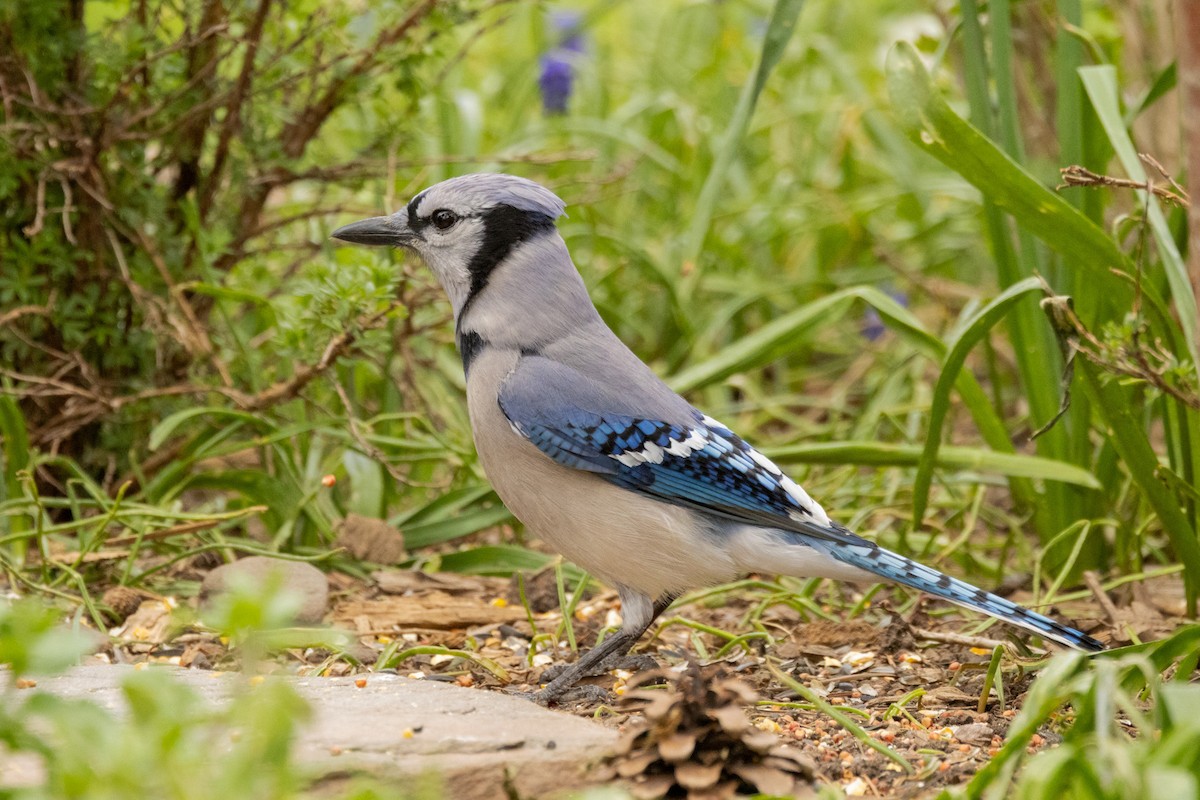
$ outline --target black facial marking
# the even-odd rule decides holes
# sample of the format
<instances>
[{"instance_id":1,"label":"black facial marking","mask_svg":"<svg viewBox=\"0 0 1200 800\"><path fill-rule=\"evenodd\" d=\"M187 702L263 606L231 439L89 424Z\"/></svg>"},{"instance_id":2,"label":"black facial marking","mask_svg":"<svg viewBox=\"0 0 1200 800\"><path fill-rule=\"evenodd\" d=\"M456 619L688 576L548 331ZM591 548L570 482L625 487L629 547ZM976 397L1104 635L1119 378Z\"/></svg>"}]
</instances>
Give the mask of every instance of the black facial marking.
<instances>
[{"instance_id":1,"label":"black facial marking","mask_svg":"<svg viewBox=\"0 0 1200 800\"><path fill-rule=\"evenodd\" d=\"M481 335L474 331L467 331L457 337L457 343L464 369L464 374L469 373L470 366L476 356L486 348L489 344Z\"/></svg>"},{"instance_id":2,"label":"black facial marking","mask_svg":"<svg viewBox=\"0 0 1200 800\"><path fill-rule=\"evenodd\" d=\"M485 286L494 268L509 255L517 245L537 236L555 230L553 217L536 212L525 211L506 205L499 205L488 210L481 216L484 226L484 233L481 245L467 266L471 280L467 303Z\"/></svg>"},{"instance_id":3,"label":"black facial marking","mask_svg":"<svg viewBox=\"0 0 1200 800\"><path fill-rule=\"evenodd\" d=\"M418 210L425 193L423 192L414 197L406 207L409 228L414 234L418 234L431 223L429 219L421 219L418 215Z\"/></svg>"}]
</instances>

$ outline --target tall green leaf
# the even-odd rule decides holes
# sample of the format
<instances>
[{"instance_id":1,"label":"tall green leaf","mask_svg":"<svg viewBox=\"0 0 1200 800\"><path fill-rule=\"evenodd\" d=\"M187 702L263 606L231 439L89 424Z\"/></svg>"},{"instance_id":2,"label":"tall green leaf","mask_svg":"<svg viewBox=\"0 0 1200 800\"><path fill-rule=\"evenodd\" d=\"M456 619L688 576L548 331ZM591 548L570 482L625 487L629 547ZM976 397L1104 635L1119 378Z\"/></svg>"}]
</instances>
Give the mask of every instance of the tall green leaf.
<instances>
[{"instance_id":1,"label":"tall green leaf","mask_svg":"<svg viewBox=\"0 0 1200 800\"><path fill-rule=\"evenodd\" d=\"M764 37L760 58L752 80L744 86L730 121L721 140L714 162L707 175L691 217L692 221L684 243L682 263L694 263L702 250L726 176L738 153L760 94L770 74L779 61L793 34L804 0L776 0Z\"/></svg>"},{"instance_id":2,"label":"tall green leaf","mask_svg":"<svg viewBox=\"0 0 1200 800\"><path fill-rule=\"evenodd\" d=\"M918 528L921 524L927 507L929 491L941 441L942 427L950 407L950 393L969 352L1009 311L1021 299L1031 293L1041 291L1041 282L1035 278L1028 278L1007 289L980 310L959 332L950 344L941 373L935 386L931 406L926 442L913 487L913 528Z\"/></svg>"},{"instance_id":3,"label":"tall green leaf","mask_svg":"<svg viewBox=\"0 0 1200 800\"><path fill-rule=\"evenodd\" d=\"M1113 239L1060 196L1042 184L974 127L960 117L938 94L914 47L901 42L890 51L887 64L887 82L892 103L899 125L919 147L944 163L972 184L1050 247L1063 255L1072 257L1105 292L1129 305L1133 295L1131 286L1112 274L1113 268L1133 273L1132 264ZM1151 286L1143 286L1144 291L1159 299Z\"/></svg>"}]
</instances>

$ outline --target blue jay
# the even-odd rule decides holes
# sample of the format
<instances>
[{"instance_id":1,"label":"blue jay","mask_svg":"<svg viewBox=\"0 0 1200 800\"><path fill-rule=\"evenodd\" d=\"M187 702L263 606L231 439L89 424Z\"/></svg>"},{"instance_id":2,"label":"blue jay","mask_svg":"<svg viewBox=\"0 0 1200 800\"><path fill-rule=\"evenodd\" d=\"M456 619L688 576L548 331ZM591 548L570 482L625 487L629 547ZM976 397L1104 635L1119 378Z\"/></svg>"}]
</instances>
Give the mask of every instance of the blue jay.
<instances>
[{"instance_id":1,"label":"blue jay","mask_svg":"<svg viewBox=\"0 0 1200 800\"><path fill-rule=\"evenodd\" d=\"M1101 643L1079 631L885 549L839 525L794 480L723 424L699 411L665 385L602 321L555 225L566 206L555 194L530 180L503 174L473 174L450 179L420 192L398 213L356 222L333 231L333 237L350 243L402 247L419 255L436 276L452 303L458 347L466 375L467 403L480 462L502 500L527 529L582 568L618 588L624 625L551 681L537 697L544 703L560 698L580 677L599 673L625 655L674 598L691 589L726 582L748 572L900 584L987 614L1060 644L1088 651L1103 650Z\"/></svg>"}]
</instances>

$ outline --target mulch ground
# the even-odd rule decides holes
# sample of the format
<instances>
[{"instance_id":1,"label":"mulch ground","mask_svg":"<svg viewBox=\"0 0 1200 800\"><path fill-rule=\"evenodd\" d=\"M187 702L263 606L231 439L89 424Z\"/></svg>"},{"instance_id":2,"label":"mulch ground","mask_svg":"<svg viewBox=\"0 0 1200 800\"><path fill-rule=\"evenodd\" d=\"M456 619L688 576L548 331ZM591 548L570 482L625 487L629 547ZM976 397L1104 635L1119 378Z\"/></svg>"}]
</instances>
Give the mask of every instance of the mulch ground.
<instances>
[{"instance_id":1,"label":"mulch ground","mask_svg":"<svg viewBox=\"0 0 1200 800\"><path fill-rule=\"evenodd\" d=\"M1011 647L1003 662L1002 691L983 692L993 646L1009 632L999 625L978 633L979 618L946 612L946 605L927 600L903 616L878 603L853 620L843 618L857 598L852 587L828 588L830 621L781 602L761 610L767 591L743 590L672 608L636 649L669 670L683 671L689 659L702 661L707 677L735 676L759 694L759 702L748 707L751 724L799 749L814 762L818 778L854 796L925 797L945 786L969 780L998 750L1043 654L1017 655ZM362 581L337 573L330 575L331 601L326 620L332 627L354 633L345 649L308 648L283 652L271 668L295 674L345 675L382 668L380 661L414 646L437 646L470 651L500 667L507 681L479 662L439 653L413 656L391 667L403 675L488 690L536 690L545 667L574 659L565 635L553 573L541 573L525 583L528 612L511 581L495 578L391 570ZM180 629L174 609L195 601L142 596L127 604L132 613L112 630L115 642L106 656L119 663L151 661L208 669L239 669L238 657L221 638L194 624ZM1123 586L1100 601L1088 599L1051 610L1108 643L1123 644L1131 631L1143 639L1158 638L1181 623L1182 591L1177 580ZM866 745L822 711L811 708L768 670L769 659L783 672L834 706L841 707L866 734L909 762L915 771L908 775L898 763ZM611 702L569 704L561 709L622 729L638 719L640 711L621 706L620 698L633 675L619 670L592 681L610 690ZM581 600L572 619L577 646L586 650L604 627L620 623L616 593L604 591ZM726 639L707 630L759 634L722 651ZM1034 749L1053 746L1059 737L1052 724L1034 738ZM178 579L199 580L204 570L183 566ZM756 625L747 621L757 607Z\"/></svg>"}]
</instances>

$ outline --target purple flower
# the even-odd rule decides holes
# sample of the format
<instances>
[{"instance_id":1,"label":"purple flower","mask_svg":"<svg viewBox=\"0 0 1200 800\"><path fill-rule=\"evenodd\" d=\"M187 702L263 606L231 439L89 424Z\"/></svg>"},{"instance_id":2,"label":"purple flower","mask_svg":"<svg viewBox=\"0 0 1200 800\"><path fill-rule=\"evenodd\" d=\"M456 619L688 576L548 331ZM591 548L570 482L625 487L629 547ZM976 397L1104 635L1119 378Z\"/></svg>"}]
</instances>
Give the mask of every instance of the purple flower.
<instances>
[{"instance_id":1,"label":"purple flower","mask_svg":"<svg viewBox=\"0 0 1200 800\"><path fill-rule=\"evenodd\" d=\"M581 28L582 16L576 11L558 11L551 14L550 21L555 33L553 38L557 41L556 45L540 58L541 70L538 82L542 97L544 113L549 114L565 114L573 88L574 72L574 61L585 52L586 42Z\"/></svg>"},{"instance_id":2,"label":"purple flower","mask_svg":"<svg viewBox=\"0 0 1200 800\"><path fill-rule=\"evenodd\" d=\"M541 73L538 81L542 96L544 112L548 114L566 114L567 104L571 94L573 81L573 69L571 64L555 52L541 57Z\"/></svg>"},{"instance_id":3,"label":"purple flower","mask_svg":"<svg viewBox=\"0 0 1200 800\"><path fill-rule=\"evenodd\" d=\"M863 315L861 330L862 335L869 341L875 341L882 337L886 331L886 327L876 309L869 305ZM906 309L908 305L907 295L903 291L893 288L888 288L886 294Z\"/></svg>"}]
</instances>

